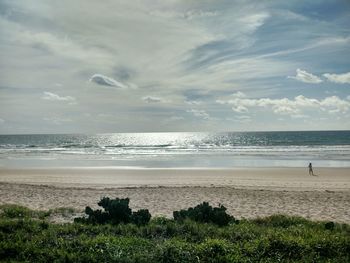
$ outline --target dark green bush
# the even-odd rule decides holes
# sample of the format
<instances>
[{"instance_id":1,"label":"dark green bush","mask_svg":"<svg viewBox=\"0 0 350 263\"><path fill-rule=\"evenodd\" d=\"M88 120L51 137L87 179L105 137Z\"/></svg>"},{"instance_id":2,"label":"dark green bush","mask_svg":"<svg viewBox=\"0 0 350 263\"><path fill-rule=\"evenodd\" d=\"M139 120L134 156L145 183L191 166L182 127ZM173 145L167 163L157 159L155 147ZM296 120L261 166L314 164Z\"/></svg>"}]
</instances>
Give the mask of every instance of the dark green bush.
<instances>
[{"instance_id":1,"label":"dark green bush","mask_svg":"<svg viewBox=\"0 0 350 263\"><path fill-rule=\"evenodd\" d=\"M111 199L107 197L103 197L98 204L99 206L103 207L106 212L107 216L107 220L108 220L112 223L116 224L123 223L129 223L131 220L132 211L129 207L129 198L121 199L117 198L115 199Z\"/></svg>"},{"instance_id":2,"label":"dark green bush","mask_svg":"<svg viewBox=\"0 0 350 263\"><path fill-rule=\"evenodd\" d=\"M216 225L223 226L227 225L231 222L235 222L234 217L226 213L226 208L222 204L218 207L214 207L210 206L208 202L203 202L203 203L196 206L196 207L185 210L175 211L173 212L174 220L177 221L182 221L188 218L189 219L197 222L218 224Z\"/></svg>"},{"instance_id":3,"label":"dark green bush","mask_svg":"<svg viewBox=\"0 0 350 263\"><path fill-rule=\"evenodd\" d=\"M325 223L325 229L332 230L333 230L335 226L334 222L330 222L332 221Z\"/></svg>"},{"instance_id":4,"label":"dark green bush","mask_svg":"<svg viewBox=\"0 0 350 263\"><path fill-rule=\"evenodd\" d=\"M147 224L150 220L151 219L151 215L147 209L141 209L135 212L132 212L132 217L131 215L132 223L133 223L137 225L143 225Z\"/></svg>"},{"instance_id":5,"label":"dark green bush","mask_svg":"<svg viewBox=\"0 0 350 263\"><path fill-rule=\"evenodd\" d=\"M117 198L115 199L111 199L107 197L103 197L98 203L104 210L103 212L101 209L93 210L88 205L85 209L85 213L89 216L86 218L76 218L74 222L85 223L104 224L108 223L116 225L122 223L133 223L139 225L144 225L148 223L151 219L151 215L147 209L143 209L133 212L129 207L129 198L121 199Z\"/></svg>"}]
</instances>

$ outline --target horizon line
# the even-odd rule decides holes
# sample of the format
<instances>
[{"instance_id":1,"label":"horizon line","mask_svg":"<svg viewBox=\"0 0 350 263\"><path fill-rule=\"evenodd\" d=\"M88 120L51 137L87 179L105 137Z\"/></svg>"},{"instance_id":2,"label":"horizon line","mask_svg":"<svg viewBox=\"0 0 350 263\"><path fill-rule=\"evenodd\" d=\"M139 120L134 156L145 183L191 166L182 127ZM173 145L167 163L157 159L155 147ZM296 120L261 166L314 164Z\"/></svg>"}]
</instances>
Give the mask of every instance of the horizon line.
<instances>
[{"instance_id":1,"label":"horizon line","mask_svg":"<svg viewBox=\"0 0 350 263\"><path fill-rule=\"evenodd\" d=\"M265 132L333 132L350 131L350 129L327 129L323 130L257 130L235 131L230 130L226 131L149 131L139 132L135 131L125 132L95 132L79 133L75 132L69 133L0 133L0 136L23 135L92 135L123 134L128 133L132 134L153 133L244 133Z\"/></svg>"}]
</instances>

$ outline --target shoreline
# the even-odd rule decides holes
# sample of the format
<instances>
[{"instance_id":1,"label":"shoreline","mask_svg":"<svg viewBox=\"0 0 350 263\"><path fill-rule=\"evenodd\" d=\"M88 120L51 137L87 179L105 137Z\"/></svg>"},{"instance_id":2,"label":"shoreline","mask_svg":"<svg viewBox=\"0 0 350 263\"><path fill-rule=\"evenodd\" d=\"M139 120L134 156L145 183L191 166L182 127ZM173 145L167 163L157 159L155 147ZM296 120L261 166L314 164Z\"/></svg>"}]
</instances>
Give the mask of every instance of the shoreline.
<instances>
[{"instance_id":1,"label":"shoreline","mask_svg":"<svg viewBox=\"0 0 350 263\"><path fill-rule=\"evenodd\" d=\"M315 168L316 177L308 175L307 168L255 168L248 168L219 169L215 168L209 169L197 168L193 169L181 168L176 169L172 168L168 169L159 168L133 169L114 169L88 168L84 169L78 168L64 168L6 169L0 168L0 183L13 183L39 185L49 185L62 187L93 188L114 188L137 187L196 187L200 186L211 187L215 186L248 189L291 190L320 190L343 191L350 190L350 168Z\"/></svg>"}]
</instances>

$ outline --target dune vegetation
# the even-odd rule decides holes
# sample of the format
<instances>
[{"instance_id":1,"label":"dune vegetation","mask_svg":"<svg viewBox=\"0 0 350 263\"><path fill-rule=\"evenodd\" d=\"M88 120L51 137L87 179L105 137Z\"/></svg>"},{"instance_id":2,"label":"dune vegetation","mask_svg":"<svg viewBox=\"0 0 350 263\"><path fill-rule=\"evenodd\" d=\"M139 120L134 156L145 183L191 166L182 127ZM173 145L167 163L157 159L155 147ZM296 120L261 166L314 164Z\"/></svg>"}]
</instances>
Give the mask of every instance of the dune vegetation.
<instances>
[{"instance_id":1,"label":"dune vegetation","mask_svg":"<svg viewBox=\"0 0 350 263\"><path fill-rule=\"evenodd\" d=\"M0 205L0 261L5 262L160 262L350 262L350 225L331 222L313 222L300 217L293 217L281 215L276 215L264 218L236 220L233 216L227 214L224 206L212 207L207 203L203 203L193 208L174 212L174 219L160 217L152 218L147 209L132 212L128 207L128 199L104 199L99 202L105 210L93 210L87 207L85 217L77 218L74 223L56 224L49 220L52 213L69 213L70 209L61 209L54 211L36 211L17 205Z\"/></svg>"}]
</instances>

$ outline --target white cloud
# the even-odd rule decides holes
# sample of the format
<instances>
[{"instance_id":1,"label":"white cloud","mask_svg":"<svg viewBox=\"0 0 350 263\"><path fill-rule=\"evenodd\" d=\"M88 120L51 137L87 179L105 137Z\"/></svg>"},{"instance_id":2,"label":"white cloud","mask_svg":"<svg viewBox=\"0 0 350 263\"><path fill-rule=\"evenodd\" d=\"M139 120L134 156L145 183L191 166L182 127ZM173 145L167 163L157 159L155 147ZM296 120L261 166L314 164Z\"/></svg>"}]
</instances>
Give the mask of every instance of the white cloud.
<instances>
[{"instance_id":1,"label":"white cloud","mask_svg":"<svg viewBox=\"0 0 350 263\"><path fill-rule=\"evenodd\" d=\"M240 115L238 116L233 117L235 118L230 117L226 118L226 120L231 121L233 121L243 123L248 123L252 121L251 117L247 115Z\"/></svg>"},{"instance_id":2,"label":"white cloud","mask_svg":"<svg viewBox=\"0 0 350 263\"><path fill-rule=\"evenodd\" d=\"M43 119L43 120L53 124L58 125L63 124L68 122L72 122L72 120L68 118L56 117L46 117L44 118Z\"/></svg>"},{"instance_id":3,"label":"white cloud","mask_svg":"<svg viewBox=\"0 0 350 263\"><path fill-rule=\"evenodd\" d=\"M246 94L242 93L244 92L239 91L230 95L232 96L230 97L237 98L245 98L246 96Z\"/></svg>"},{"instance_id":4,"label":"white cloud","mask_svg":"<svg viewBox=\"0 0 350 263\"><path fill-rule=\"evenodd\" d=\"M169 11L165 11L155 10L148 13L150 14L150 15L163 18L174 18L185 19L190 20L198 18L211 17L217 16L219 12L215 11L211 11L195 10L191 10L183 12Z\"/></svg>"},{"instance_id":5,"label":"white cloud","mask_svg":"<svg viewBox=\"0 0 350 263\"><path fill-rule=\"evenodd\" d=\"M319 102L322 107L326 108L330 108L329 111L330 112L335 113L342 112L340 113L345 113L349 110L350 106L350 102L346 100L343 100L336 96L330 96L332 97L327 97Z\"/></svg>"},{"instance_id":6,"label":"white cloud","mask_svg":"<svg viewBox=\"0 0 350 263\"><path fill-rule=\"evenodd\" d=\"M5 120L1 118L0 119L0 124L5 122Z\"/></svg>"},{"instance_id":7,"label":"white cloud","mask_svg":"<svg viewBox=\"0 0 350 263\"><path fill-rule=\"evenodd\" d=\"M168 119L172 121L177 121L184 120L184 117L180 116L172 116Z\"/></svg>"},{"instance_id":8,"label":"white cloud","mask_svg":"<svg viewBox=\"0 0 350 263\"><path fill-rule=\"evenodd\" d=\"M300 110L292 106L278 105L274 105L273 108L273 112L277 114L283 114L281 115L286 114L286 115L293 114L297 114L299 111Z\"/></svg>"},{"instance_id":9,"label":"white cloud","mask_svg":"<svg viewBox=\"0 0 350 263\"><path fill-rule=\"evenodd\" d=\"M44 94L41 98L45 100L56 101L64 101L73 103L77 100L73 97L69 96L60 96L56 94L49 92L44 92Z\"/></svg>"},{"instance_id":10,"label":"white cloud","mask_svg":"<svg viewBox=\"0 0 350 263\"><path fill-rule=\"evenodd\" d=\"M326 73L322 75L326 78L327 78L328 81L336 83L345 84L350 84L350 72L342 74L332 74Z\"/></svg>"},{"instance_id":11,"label":"white cloud","mask_svg":"<svg viewBox=\"0 0 350 263\"><path fill-rule=\"evenodd\" d=\"M279 51L277 51L265 54L258 56L258 58L265 58L283 56L306 51L311 50L318 48L322 48L327 46L348 45L350 42L350 37L326 37L324 38L318 39L314 41L311 43L304 45L306 46L291 49L287 49Z\"/></svg>"},{"instance_id":12,"label":"white cloud","mask_svg":"<svg viewBox=\"0 0 350 263\"><path fill-rule=\"evenodd\" d=\"M76 107L60 107L62 116L77 116L71 126L76 131L82 128L87 131L134 130L139 131L157 129L160 122L182 111L185 119L182 129L235 129L235 125L227 128L224 122L212 123L213 116L224 119L227 112L240 116L254 110L270 111L265 120L272 125L278 117L272 113L298 115L304 109L326 109L319 115L346 110L347 105L337 107L316 105L308 98L299 100L295 106L293 82L282 76L294 75L295 79L316 82L327 79L317 72L340 73L338 66L346 64L346 52L349 48L350 37L344 37L344 18L340 13L339 19L329 24L319 23L311 17L303 17L288 10L298 10L299 3L283 5L262 1L253 4L249 1L106 1L102 4L97 1L77 1L73 6L69 0L53 1L38 1L34 4L29 1L11 0L2 5L4 15L0 16L0 35L1 101L3 116L18 115L18 123L26 124L27 118L21 112L30 107L34 119L43 122L41 113L50 109L50 103L39 103L32 105L32 96L39 98L43 95L40 91L53 91L52 95L44 94L42 102L71 103L69 95L74 96L79 103ZM226 105L227 109L221 110L222 106L213 103L212 99L243 88L254 98L267 98L257 102L238 91L224 101L238 99L237 104ZM118 122L107 123L99 112L110 112ZM96 118L96 125L92 125L84 113L88 105L91 116ZM289 98L285 105L269 98L277 96ZM160 128L165 130L178 129L180 121ZM310 66L315 76L303 70L294 74L296 68L306 69ZM27 127L34 132L41 126L34 122ZM298 94L304 94L306 86L302 85ZM148 122L133 122L135 116L143 120ZM261 123L253 129L263 129L266 125ZM148 106L147 110L141 112L140 105ZM140 88L133 90L132 83L137 83ZM325 96L340 95L342 90L333 93ZM338 125L349 126L345 120ZM169 105L164 103L164 99L171 100ZM330 128L326 122L321 128ZM211 121L199 121L209 117ZM86 90L87 81L90 87Z\"/></svg>"},{"instance_id":13,"label":"white cloud","mask_svg":"<svg viewBox=\"0 0 350 263\"><path fill-rule=\"evenodd\" d=\"M248 112L248 110L245 106L240 105L232 107L232 110L236 112L241 113Z\"/></svg>"},{"instance_id":14,"label":"white cloud","mask_svg":"<svg viewBox=\"0 0 350 263\"><path fill-rule=\"evenodd\" d=\"M209 114L206 111L202 110L195 109L191 109L186 111L189 113L191 113L196 117L197 117L205 119L209 119L211 118Z\"/></svg>"},{"instance_id":15,"label":"white cloud","mask_svg":"<svg viewBox=\"0 0 350 263\"><path fill-rule=\"evenodd\" d=\"M204 103L201 101L195 100L191 100L189 101L185 101L186 104L193 105L200 105Z\"/></svg>"},{"instance_id":16,"label":"white cloud","mask_svg":"<svg viewBox=\"0 0 350 263\"><path fill-rule=\"evenodd\" d=\"M252 121L250 116L246 115L240 115L242 116L237 116L236 118L239 122L244 123L250 122Z\"/></svg>"},{"instance_id":17,"label":"white cloud","mask_svg":"<svg viewBox=\"0 0 350 263\"><path fill-rule=\"evenodd\" d=\"M97 113L97 117L104 118L114 117L113 116L112 114L104 113L99 113L98 115Z\"/></svg>"},{"instance_id":18,"label":"white cloud","mask_svg":"<svg viewBox=\"0 0 350 263\"><path fill-rule=\"evenodd\" d=\"M304 114L293 114L290 116L294 119L304 119L310 117Z\"/></svg>"},{"instance_id":19,"label":"white cloud","mask_svg":"<svg viewBox=\"0 0 350 263\"><path fill-rule=\"evenodd\" d=\"M322 82L322 79L321 79L317 76L310 73L304 70L302 70L298 68L296 71L296 76L288 76L288 78L292 78L298 80L302 82L307 83L317 84Z\"/></svg>"},{"instance_id":20,"label":"white cloud","mask_svg":"<svg viewBox=\"0 0 350 263\"><path fill-rule=\"evenodd\" d=\"M169 101L163 99L163 98L152 96L146 96L141 99L147 103L164 103Z\"/></svg>"},{"instance_id":21,"label":"white cloud","mask_svg":"<svg viewBox=\"0 0 350 263\"><path fill-rule=\"evenodd\" d=\"M31 46L35 48L48 51L54 55L65 58L81 61L88 64L92 63L96 64L100 66L111 65L113 64L109 54L103 50L95 47L86 47L85 45L71 39L67 37L67 35L63 37L51 32L37 32L26 28L26 27L16 24L13 27L15 31L11 33L12 37L12 40L27 46ZM13 24L8 23L10 27Z\"/></svg>"},{"instance_id":22,"label":"white cloud","mask_svg":"<svg viewBox=\"0 0 350 263\"><path fill-rule=\"evenodd\" d=\"M238 21L246 25L246 30L254 32L256 29L263 25L266 19L270 17L270 16L268 13L264 12L265 13L260 13L250 14L238 19Z\"/></svg>"},{"instance_id":23,"label":"white cloud","mask_svg":"<svg viewBox=\"0 0 350 263\"><path fill-rule=\"evenodd\" d=\"M90 79L90 80L88 81L93 82L99 85L114 87L119 88L125 89L129 87L128 86L120 82L115 80L115 79L105 76L101 74L94 74Z\"/></svg>"},{"instance_id":24,"label":"white cloud","mask_svg":"<svg viewBox=\"0 0 350 263\"><path fill-rule=\"evenodd\" d=\"M305 109L314 109L318 110L327 111L330 113L346 113L350 108L350 102L347 100L343 100L336 96L327 97L321 100L306 97L302 95L298 95L293 99L284 98L278 99L263 98L259 99L239 98L230 99L226 100L220 99L215 102L222 104L226 104L231 106L233 111L241 113L248 112L250 108L264 108L271 109L274 113L279 114L290 114L296 116L301 116L301 112Z\"/></svg>"},{"instance_id":25,"label":"white cloud","mask_svg":"<svg viewBox=\"0 0 350 263\"><path fill-rule=\"evenodd\" d=\"M255 40L253 34L256 29L263 25L269 14L266 8L254 7L242 3L242 10L238 10L234 4L208 4L172 1L168 2L109 2L102 5L96 2L87 2L82 5L70 6L70 12L66 12L65 4L70 5L69 1L63 0L60 5L47 3L43 4L48 10L33 14L35 23L37 16L51 17L50 12L54 14L51 27L43 30L27 23L16 23L10 20L2 19L6 22L1 28L10 31L12 43L41 50L44 54L48 49L47 59L72 65L74 73L89 72L101 72L108 76L100 75L96 83L102 85L120 87L131 86L122 78L116 77L115 69L122 67L129 69L133 72L129 81L147 86L167 87L169 89L183 89L187 87L200 86L209 89L223 89L230 86L229 80L243 76L244 78L253 79L252 74L269 76L265 71L273 72L273 76L281 74L274 69L287 70L277 62L278 67L273 67L266 61L260 61L264 66L259 65L256 61L246 62L237 61L237 65L228 65L227 71L210 69L208 73L205 66L200 70L187 70L186 65L195 54L197 49L206 49L211 45L216 55L215 42L229 42L230 46L239 47L242 41L251 45ZM23 13L32 13L32 5L20 3L19 7ZM82 12L93 19L88 21L82 16L76 15ZM124 10L116 15L107 15L113 10ZM215 23L207 23L206 19L215 21ZM222 50L217 50L217 55L220 56ZM67 83L71 84L72 80L68 78ZM209 49L203 53L211 53ZM222 63L231 59L223 59ZM82 75L74 74L74 78Z\"/></svg>"}]
</instances>

